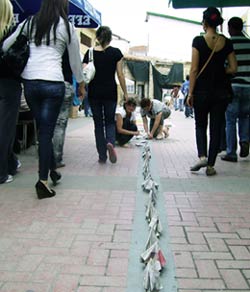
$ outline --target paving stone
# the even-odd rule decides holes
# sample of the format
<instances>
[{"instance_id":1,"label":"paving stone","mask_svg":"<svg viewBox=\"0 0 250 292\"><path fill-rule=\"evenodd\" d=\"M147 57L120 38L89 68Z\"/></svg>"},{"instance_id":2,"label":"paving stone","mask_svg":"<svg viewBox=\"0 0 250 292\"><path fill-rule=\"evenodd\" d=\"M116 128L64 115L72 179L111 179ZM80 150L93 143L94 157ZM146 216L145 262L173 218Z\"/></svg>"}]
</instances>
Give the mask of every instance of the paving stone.
<instances>
[{"instance_id":1,"label":"paving stone","mask_svg":"<svg viewBox=\"0 0 250 292\"><path fill-rule=\"evenodd\" d=\"M192 256L193 255L189 252L174 252L175 264L176 268L194 268L194 264Z\"/></svg>"},{"instance_id":2,"label":"paving stone","mask_svg":"<svg viewBox=\"0 0 250 292\"><path fill-rule=\"evenodd\" d=\"M200 279L201 278L220 278L220 275L217 267L216 266L214 261L208 260L196 260L195 262Z\"/></svg>"},{"instance_id":3,"label":"paving stone","mask_svg":"<svg viewBox=\"0 0 250 292\"><path fill-rule=\"evenodd\" d=\"M82 287L80 286L77 290L77 292L101 292L102 290L102 288L98 287L92 287L88 286Z\"/></svg>"},{"instance_id":4,"label":"paving stone","mask_svg":"<svg viewBox=\"0 0 250 292\"><path fill-rule=\"evenodd\" d=\"M226 288L222 280L216 279L178 279L179 287L181 289L209 289L218 290Z\"/></svg>"},{"instance_id":5,"label":"paving stone","mask_svg":"<svg viewBox=\"0 0 250 292\"><path fill-rule=\"evenodd\" d=\"M230 249L232 253L235 258L235 259L240 260L250 260L250 254L249 249L245 246L230 246Z\"/></svg>"},{"instance_id":6,"label":"paving stone","mask_svg":"<svg viewBox=\"0 0 250 292\"><path fill-rule=\"evenodd\" d=\"M222 259L229 260L233 258L232 255L228 252L193 252L193 255L194 259L205 259L210 260L212 259L217 260Z\"/></svg>"},{"instance_id":7,"label":"paving stone","mask_svg":"<svg viewBox=\"0 0 250 292\"><path fill-rule=\"evenodd\" d=\"M229 250L227 244L226 245L227 240L220 239L216 238L207 238L207 240L209 247L212 250L210 251L219 252L227 252Z\"/></svg>"},{"instance_id":8,"label":"paving stone","mask_svg":"<svg viewBox=\"0 0 250 292\"><path fill-rule=\"evenodd\" d=\"M249 289L250 287L247 283L246 281L239 270L225 270L221 269L220 272L225 282L227 288L230 289Z\"/></svg>"},{"instance_id":9,"label":"paving stone","mask_svg":"<svg viewBox=\"0 0 250 292\"><path fill-rule=\"evenodd\" d=\"M176 268L176 276L179 278L196 278L198 277L196 269L188 268Z\"/></svg>"}]
</instances>

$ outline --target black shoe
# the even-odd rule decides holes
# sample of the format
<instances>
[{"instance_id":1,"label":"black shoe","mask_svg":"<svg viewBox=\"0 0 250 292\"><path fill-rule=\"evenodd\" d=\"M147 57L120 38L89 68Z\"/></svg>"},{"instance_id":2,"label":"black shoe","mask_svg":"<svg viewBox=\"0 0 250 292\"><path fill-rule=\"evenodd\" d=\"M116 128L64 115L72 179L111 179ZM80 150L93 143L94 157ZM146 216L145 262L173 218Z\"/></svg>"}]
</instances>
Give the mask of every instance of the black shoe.
<instances>
[{"instance_id":1,"label":"black shoe","mask_svg":"<svg viewBox=\"0 0 250 292\"><path fill-rule=\"evenodd\" d=\"M215 171L214 167L210 166L207 166L206 173L207 176L212 176L217 174L216 169Z\"/></svg>"},{"instance_id":2,"label":"black shoe","mask_svg":"<svg viewBox=\"0 0 250 292\"><path fill-rule=\"evenodd\" d=\"M231 156L227 154L223 156L221 156L221 160L226 161L233 162L237 162L237 157L235 157Z\"/></svg>"},{"instance_id":3,"label":"black shoe","mask_svg":"<svg viewBox=\"0 0 250 292\"><path fill-rule=\"evenodd\" d=\"M50 177L52 181L54 186L57 184L57 183L61 178L62 177L60 172L59 172L55 170L51 170L50 173Z\"/></svg>"},{"instance_id":4,"label":"black shoe","mask_svg":"<svg viewBox=\"0 0 250 292\"><path fill-rule=\"evenodd\" d=\"M54 197L56 194L56 192L54 190L50 189L50 190L40 181L38 181L35 186L37 195L38 197L38 199L42 199Z\"/></svg>"},{"instance_id":5,"label":"black shoe","mask_svg":"<svg viewBox=\"0 0 250 292\"><path fill-rule=\"evenodd\" d=\"M56 163L56 169L59 168L65 167L66 163L65 165L64 161L59 161L61 162Z\"/></svg>"},{"instance_id":6,"label":"black shoe","mask_svg":"<svg viewBox=\"0 0 250 292\"><path fill-rule=\"evenodd\" d=\"M191 168L190 166L190 171L199 171L201 167L202 168L207 166L207 159L203 159L201 160L193 166Z\"/></svg>"},{"instance_id":7,"label":"black shoe","mask_svg":"<svg viewBox=\"0 0 250 292\"><path fill-rule=\"evenodd\" d=\"M249 143L247 142L240 142L240 157L247 157L249 154Z\"/></svg>"}]
</instances>

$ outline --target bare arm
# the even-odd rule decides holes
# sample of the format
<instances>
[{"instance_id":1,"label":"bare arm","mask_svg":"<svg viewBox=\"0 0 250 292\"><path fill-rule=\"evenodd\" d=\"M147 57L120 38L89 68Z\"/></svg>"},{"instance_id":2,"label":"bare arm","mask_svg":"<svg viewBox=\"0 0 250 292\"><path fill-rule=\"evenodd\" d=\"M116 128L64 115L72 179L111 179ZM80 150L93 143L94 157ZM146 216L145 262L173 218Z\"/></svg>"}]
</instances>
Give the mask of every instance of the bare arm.
<instances>
[{"instance_id":1,"label":"bare arm","mask_svg":"<svg viewBox=\"0 0 250 292\"><path fill-rule=\"evenodd\" d=\"M128 97L126 85L125 79L122 66L123 59L121 59L121 60L117 62L116 70L117 72L117 76L122 89L124 94L125 101L127 101Z\"/></svg>"},{"instance_id":2,"label":"bare arm","mask_svg":"<svg viewBox=\"0 0 250 292\"><path fill-rule=\"evenodd\" d=\"M161 112L156 115L154 124L152 129L150 133L151 136L153 137L154 134L158 128L159 127L162 115L162 112Z\"/></svg>"},{"instance_id":3,"label":"bare arm","mask_svg":"<svg viewBox=\"0 0 250 292\"><path fill-rule=\"evenodd\" d=\"M143 122L143 126L146 133L148 133L148 121L146 116L142 117Z\"/></svg>"},{"instance_id":4,"label":"bare arm","mask_svg":"<svg viewBox=\"0 0 250 292\"><path fill-rule=\"evenodd\" d=\"M227 56L227 58L228 64L225 70L226 70L226 74L235 74L237 71L237 61L235 55L235 53L233 52L231 53Z\"/></svg>"}]
</instances>

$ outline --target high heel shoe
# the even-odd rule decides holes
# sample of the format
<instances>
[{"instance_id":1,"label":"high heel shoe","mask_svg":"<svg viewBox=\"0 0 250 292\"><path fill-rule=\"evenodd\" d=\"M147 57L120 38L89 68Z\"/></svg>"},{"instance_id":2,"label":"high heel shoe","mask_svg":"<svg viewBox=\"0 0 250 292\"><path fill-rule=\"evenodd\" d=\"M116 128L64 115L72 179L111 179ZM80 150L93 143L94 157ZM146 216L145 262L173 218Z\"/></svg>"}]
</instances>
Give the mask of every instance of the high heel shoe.
<instances>
[{"instance_id":1,"label":"high heel shoe","mask_svg":"<svg viewBox=\"0 0 250 292\"><path fill-rule=\"evenodd\" d=\"M50 177L52 181L54 186L57 184L57 183L61 178L62 177L60 172L59 172L55 170L51 170L50 173Z\"/></svg>"},{"instance_id":2,"label":"high heel shoe","mask_svg":"<svg viewBox=\"0 0 250 292\"><path fill-rule=\"evenodd\" d=\"M47 188L45 184L40 181L38 181L35 186L37 195L39 200L40 199L50 198L56 195L56 192L54 190L50 189Z\"/></svg>"}]
</instances>

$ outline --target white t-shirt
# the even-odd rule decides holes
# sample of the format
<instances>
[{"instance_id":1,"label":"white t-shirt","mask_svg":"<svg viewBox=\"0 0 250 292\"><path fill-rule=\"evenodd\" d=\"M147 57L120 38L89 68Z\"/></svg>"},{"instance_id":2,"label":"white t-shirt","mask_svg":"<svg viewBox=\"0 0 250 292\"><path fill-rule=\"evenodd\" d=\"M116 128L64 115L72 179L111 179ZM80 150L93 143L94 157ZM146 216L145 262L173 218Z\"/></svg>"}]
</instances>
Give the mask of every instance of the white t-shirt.
<instances>
[{"instance_id":1,"label":"white t-shirt","mask_svg":"<svg viewBox=\"0 0 250 292\"><path fill-rule=\"evenodd\" d=\"M164 103L158 100L154 99L152 99L152 107L150 111L148 112L143 109L141 109L141 116L143 117L148 116L150 118L155 118L159 113L163 111L163 110L168 108Z\"/></svg>"},{"instance_id":2,"label":"white t-shirt","mask_svg":"<svg viewBox=\"0 0 250 292\"><path fill-rule=\"evenodd\" d=\"M116 109L116 115L120 114L123 120L126 116L126 112L124 108L122 107L120 107ZM130 122L136 121L136 116L135 112L132 112L130 118Z\"/></svg>"}]
</instances>

